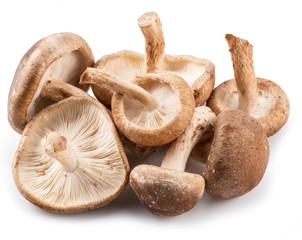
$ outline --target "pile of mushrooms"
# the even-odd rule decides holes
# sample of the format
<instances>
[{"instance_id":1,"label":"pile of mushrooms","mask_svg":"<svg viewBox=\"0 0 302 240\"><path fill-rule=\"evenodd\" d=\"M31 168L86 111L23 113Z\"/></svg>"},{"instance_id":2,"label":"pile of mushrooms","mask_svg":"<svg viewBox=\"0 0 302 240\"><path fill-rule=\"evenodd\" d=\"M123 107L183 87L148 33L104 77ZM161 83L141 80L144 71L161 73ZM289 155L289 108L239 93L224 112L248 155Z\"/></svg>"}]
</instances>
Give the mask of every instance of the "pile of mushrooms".
<instances>
[{"instance_id":1,"label":"pile of mushrooms","mask_svg":"<svg viewBox=\"0 0 302 240\"><path fill-rule=\"evenodd\" d=\"M105 206L117 198L129 182L133 190L144 205L154 214L162 216L176 216L191 210L202 198L205 192L213 198L222 199L229 199L241 196L255 188L263 178L269 159L269 148L268 137L278 132L288 119L289 113L289 101L281 87L271 81L255 77L252 58L253 46L247 41L229 34L226 35L232 57L235 79L224 82L213 90L215 79L214 66L210 61L185 55L175 56L164 54L165 45L161 23L157 13L150 12L142 15L138 20L138 24L145 38L145 55L126 50L103 56L95 63L93 53L85 40L74 33L59 33L43 38L31 47L21 60L10 88L8 103L8 120L13 129L22 135L13 163L13 177L19 191L28 200L40 208L57 213L72 213L81 212ZM130 170L125 147L142 161L155 151L155 147L168 145L160 167L146 164L141 164ZM206 166L201 174L186 172L186 164L190 156ZM87 93L91 85L95 98Z\"/></svg>"}]
</instances>

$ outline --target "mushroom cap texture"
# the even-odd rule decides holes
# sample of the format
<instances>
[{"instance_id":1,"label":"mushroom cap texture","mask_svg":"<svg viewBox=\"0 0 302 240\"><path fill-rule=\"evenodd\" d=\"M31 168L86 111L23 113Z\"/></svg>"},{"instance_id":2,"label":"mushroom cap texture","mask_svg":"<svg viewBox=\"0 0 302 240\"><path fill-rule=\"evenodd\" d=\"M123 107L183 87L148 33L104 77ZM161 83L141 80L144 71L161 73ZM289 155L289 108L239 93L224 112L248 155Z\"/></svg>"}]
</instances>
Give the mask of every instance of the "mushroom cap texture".
<instances>
[{"instance_id":1,"label":"mushroom cap texture","mask_svg":"<svg viewBox=\"0 0 302 240\"><path fill-rule=\"evenodd\" d=\"M261 78L257 78L258 90L260 105L259 112L250 115L259 121L266 132L267 136L271 136L278 132L287 121L289 116L290 106L288 98L286 94L279 85L269 80ZM224 111L234 109L238 109L238 94L235 80L231 79L222 83L213 90L212 94L207 103L207 104L217 115Z\"/></svg>"},{"instance_id":2,"label":"mushroom cap texture","mask_svg":"<svg viewBox=\"0 0 302 240\"><path fill-rule=\"evenodd\" d=\"M129 170L129 164L121 142L114 124L108 111L101 103L89 97L71 97L54 104L46 107L31 120L24 129L19 146L14 158L13 165L13 176L17 187L21 194L28 200L41 208L52 212L61 213L70 213L81 212L92 209L101 207L109 203L120 194L128 182ZM76 158L78 165L77 169L72 172L67 172L59 161L49 156L44 152L41 141L45 135L55 131L62 134L66 139Z\"/></svg>"},{"instance_id":3,"label":"mushroom cap texture","mask_svg":"<svg viewBox=\"0 0 302 240\"><path fill-rule=\"evenodd\" d=\"M202 176L195 174L158 167L150 165L139 165L132 170L130 176L130 184L143 204L154 214L162 216L176 216L188 211L194 207L197 202L201 199L203 195L205 182Z\"/></svg>"},{"instance_id":4,"label":"mushroom cap texture","mask_svg":"<svg viewBox=\"0 0 302 240\"><path fill-rule=\"evenodd\" d=\"M41 87L43 83L51 78L56 78L56 80L62 80L86 91L88 90L89 86L87 85L80 86L78 83L80 76L87 67L94 65L94 57L90 48L84 39L77 35L72 33L56 33L40 40L30 48L22 58L16 71L10 89L8 101L8 118L9 122L15 131L21 134L28 121L38 112L43 108L53 102L44 100L40 105L31 106L37 98ZM32 112L29 114L28 109Z\"/></svg>"},{"instance_id":5,"label":"mushroom cap texture","mask_svg":"<svg viewBox=\"0 0 302 240\"><path fill-rule=\"evenodd\" d=\"M165 54L163 67L161 67L161 71L175 74L181 77L186 81L193 91L193 95L196 103L196 107L204 104L210 96L215 83L215 65L208 60L195 58L194 56L184 55L174 56ZM109 74L122 79L130 79L138 75L145 73L144 66L144 55L132 51L125 50L104 56L95 63L95 68L101 69ZM111 90L96 85L92 85L93 92L97 99L107 106L111 107L111 100L113 93Z\"/></svg>"},{"instance_id":6,"label":"mushroom cap texture","mask_svg":"<svg viewBox=\"0 0 302 240\"><path fill-rule=\"evenodd\" d=\"M154 111L145 111L140 103L121 94L115 92L112 99L112 115L115 123L118 128L127 138L135 143L147 146L159 146L171 142L179 136L189 124L193 115L195 103L193 98L192 91L185 81L181 77L169 73L161 74L162 78L157 76L159 75L150 73L151 74L145 74L133 79L132 82L147 90L152 89L151 93L158 102L159 106ZM150 123L156 122L156 126L149 126L148 120ZM172 103L168 102L170 98L174 99ZM133 118L130 121L130 111ZM144 119L139 119L144 114ZM168 91L168 95L162 95ZM173 111L169 109L173 107Z\"/></svg>"},{"instance_id":7,"label":"mushroom cap texture","mask_svg":"<svg viewBox=\"0 0 302 240\"><path fill-rule=\"evenodd\" d=\"M267 137L262 127L258 121L244 112L237 110L230 110L221 113L217 118L214 128L215 127L213 143L210 152L205 170L203 174L206 182L206 190L208 194L215 198L222 199L231 199L242 195L248 192L258 185L264 174L266 169L269 157L269 145Z\"/></svg>"}]
</instances>

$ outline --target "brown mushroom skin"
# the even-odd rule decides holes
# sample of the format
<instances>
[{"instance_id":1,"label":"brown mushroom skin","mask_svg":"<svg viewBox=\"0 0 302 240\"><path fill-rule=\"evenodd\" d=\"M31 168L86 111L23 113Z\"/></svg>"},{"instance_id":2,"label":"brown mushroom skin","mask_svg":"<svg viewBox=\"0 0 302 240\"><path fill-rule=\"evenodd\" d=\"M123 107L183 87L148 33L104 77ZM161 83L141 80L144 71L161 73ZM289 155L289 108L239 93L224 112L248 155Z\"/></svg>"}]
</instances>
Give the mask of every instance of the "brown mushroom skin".
<instances>
[{"instance_id":1,"label":"brown mushroom skin","mask_svg":"<svg viewBox=\"0 0 302 240\"><path fill-rule=\"evenodd\" d=\"M222 113L218 116L214 127L215 129L213 142L205 170L203 174L206 182L206 190L209 195L218 199L229 199L238 197L248 192L258 185L264 174L266 169L269 157L269 145L266 134L258 121L244 112L237 110L230 110Z\"/></svg>"},{"instance_id":2,"label":"brown mushroom skin","mask_svg":"<svg viewBox=\"0 0 302 240\"><path fill-rule=\"evenodd\" d=\"M148 165L140 165L132 170L130 177L130 184L143 204L154 214L161 216L176 216L188 211L193 208L196 203L203 197L204 179L200 175L169 169Z\"/></svg>"}]
</instances>

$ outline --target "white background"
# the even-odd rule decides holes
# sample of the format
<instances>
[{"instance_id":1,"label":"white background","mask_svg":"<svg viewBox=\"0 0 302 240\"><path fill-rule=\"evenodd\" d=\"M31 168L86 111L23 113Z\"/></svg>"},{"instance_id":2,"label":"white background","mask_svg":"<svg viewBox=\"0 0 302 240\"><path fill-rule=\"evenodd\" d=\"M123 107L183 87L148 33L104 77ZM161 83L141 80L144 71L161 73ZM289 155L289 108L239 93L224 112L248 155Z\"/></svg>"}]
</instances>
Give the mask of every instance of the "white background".
<instances>
[{"instance_id":1,"label":"white background","mask_svg":"<svg viewBox=\"0 0 302 240\"><path fill-rule=\"evenodd\" d=\"M0 1L0 23L1 29L0 48L1 90L0 97L1 114L0 191L0 239L115 239L119 238L134 239L187 239L191 238L206 239L272 239L302 239L301 227L302 219L302 187L301 126L302 122L301 103L301 95L302 16L299 1L235 1L231 0L225 1L113 1L33 1ZM154 216L141 205L129 186L116 200L106 207L86 213L70 215L57 215L40 210L22 197L16 188L12 177L11 166L20 137L9 125L7 119L7 99L10 85L19 62L26 51L38 40L53 33L66 31L77 33L88 42L97 61L102 55L126 49L144 53L144 39L136 20L146 11L156 11L161 18L166 44L166 54L186 54L211 60L216 65L216 85L233 77L233 72L230 54L224 37L227 32L249 40L254 46L254 63L257 76L272 80L281 86L288 95L291 105L290 119L278 134L269 138L271 151L269 164L263 180L253 191L237 199L221 201L215 200L205 194L203 199L189 212L180 216L171 218ZM145 162L160 164L163 152L163 148ZM202 166L189 159L188 170L201 173ZM138 163L132 158L128 158L132 166Z\"/></svg>"}]
</instances>

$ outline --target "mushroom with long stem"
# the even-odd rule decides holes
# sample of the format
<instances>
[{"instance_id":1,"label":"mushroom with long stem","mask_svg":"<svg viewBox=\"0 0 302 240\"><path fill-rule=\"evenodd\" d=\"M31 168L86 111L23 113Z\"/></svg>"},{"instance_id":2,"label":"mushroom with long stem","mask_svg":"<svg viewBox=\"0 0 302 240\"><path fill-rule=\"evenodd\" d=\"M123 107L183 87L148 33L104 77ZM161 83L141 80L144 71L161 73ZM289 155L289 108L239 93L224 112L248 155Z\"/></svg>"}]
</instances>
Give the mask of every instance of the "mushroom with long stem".
<instances>
[{"instance_id":1,"label":"mushroom with long stem","mask_svg":"<svg viewBox=\"0 0 302 240\"><path fill-rule=\"evenodd\" d=\"M112 101L112 113L114 121L119 129L127 138L136 143L148 146L158 146L163 145L172 141L182 133L189 123L193 115L195 103L190 88L182 78L176 75L166 73L164 74L146 74L136 77L129 81L124 81L95 68L87 68L81 77L80 84L104 85L109 88L115 91Z\"/></svg>"},{"instance_id":2,"label":"mushroom with long stem","mask_svg":"<svg viewBox=\"0 0 302 240\"><path fill-rule=\"evenodd\" d=\"M202 106L195 109L193 117L189 125L186 129L176 140L171 143L166 151L164 158L160 167L149 165L140 165L134 168L130 174L130 184L143 204L154 214L164 216L172 216L179 215L192 209L198 201L202 198L205 184L202 176L200 175L184 172L185 167L191 151L195 145L206 131L213 125L216 119L216 115L207 107Z\"/></svg>"},{"instance_id":3,"label":"mushroom with long stem","mask_svg":"<svg viewBox=\"0 0 302 240\"><path fill-rule=\"evenodd\" d=\"M227 34L226 39L230 48L233 64L235 78L224 82L215 88L207 104L217 115L224 111L232 109L238 109L246 112L255 118L260 122L269 137L279 131L286 122L288 118L290 109L289 102L285 92L274 82L261 78L255 77L252 55L253 53L253 46L248 41L229 34Z\"/></svg>"}]
</instances>

